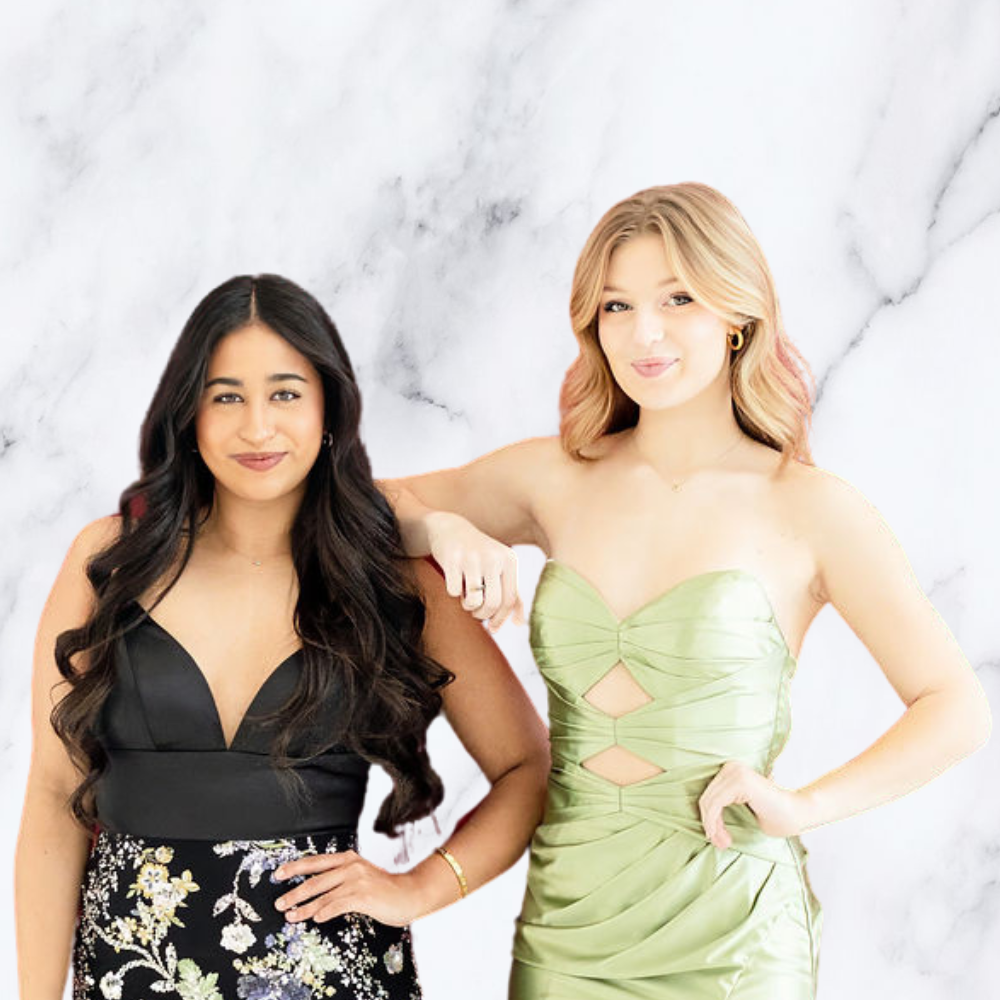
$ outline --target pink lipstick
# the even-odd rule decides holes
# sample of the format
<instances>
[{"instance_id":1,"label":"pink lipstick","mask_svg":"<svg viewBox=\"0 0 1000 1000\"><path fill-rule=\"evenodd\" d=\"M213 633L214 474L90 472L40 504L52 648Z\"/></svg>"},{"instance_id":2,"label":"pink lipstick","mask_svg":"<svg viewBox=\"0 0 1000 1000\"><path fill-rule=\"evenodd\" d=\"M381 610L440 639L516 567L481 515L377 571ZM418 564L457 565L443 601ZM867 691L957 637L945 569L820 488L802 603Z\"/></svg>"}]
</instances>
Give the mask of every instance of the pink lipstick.
<instances>
[{"instance_id":1,"label":"pink lipstick","mask_svg":"<svg viewBox=\"0 0 1000 1000\"><path fill-rule=\"evenodd\" d=\"M648 378L652 378L661 374L673 366L679 360L676 358L660 357L658 358L649 358L632 362L632 367L642 376Z\"/></svg>"},{"instance_id":2,"label":"pink lipstick","mask_svg":"<svg viewBox=\"0 0 1000 1000\"><path fill-rule=\"evenodd\" d=\"M241 453L233 456L240 464L249 469L262 472L271 469L281 461L287 453L283 452L274 452L270 453Z\"/></svg>"}]
</instances>

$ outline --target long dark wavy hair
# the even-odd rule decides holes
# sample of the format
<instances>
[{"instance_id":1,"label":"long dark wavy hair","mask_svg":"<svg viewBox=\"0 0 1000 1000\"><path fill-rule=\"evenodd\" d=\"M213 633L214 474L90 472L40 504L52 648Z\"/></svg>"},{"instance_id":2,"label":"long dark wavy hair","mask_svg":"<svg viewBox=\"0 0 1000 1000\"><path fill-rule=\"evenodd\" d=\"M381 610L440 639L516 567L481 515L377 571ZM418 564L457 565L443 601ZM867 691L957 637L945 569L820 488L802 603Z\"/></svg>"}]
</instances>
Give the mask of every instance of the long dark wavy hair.
<instances>
[{"instance_id":1,"label":"long dark wavy hair","mask_svg":"<svg viewBox=\"0 0 1000 1000\"><path fill-rule=\"evenodd\" d=\"M351 363L333 321L314 297L285 278L268 275L234 277L208 294L192 312L169 359L143 423L140 440L140 477L120 495L121 530L116 540L91 559L86 570L97 599L93 612L84 625L59 634L54 657L70 689L51 712L51 722L84 777L69 799L73 815L88 828L97 820L93 789L107 762L95 728L115 681L115 643L144 616L135 600L159 583L157 602L177 582L193 551L199 528L212 508L215 480L196 449L195 421L211 353L224 336L257 321L279 335L310 361L322 378L325 397L324 429L333 435L332 447L323 447L308 476L305 494L291 529L291 550L300 588L293 623L303 645L303 666L295 692L279 710L264 717L276 730L270 749L281 777L299 781L289 747L296 735L311 729L321 705L336 697L342 722L323 748L339 743L386 769L394 784L374 823L378 831L397 836L403 824L429 814L443 797L442 783L426 756L426 729L441 707L440 690L454 675L422 651L425 606L414 581L406 574L399 528L390 506L374 484L369 458L360 438L361 398ZM86 667L78 670L72 660L85 653Z\"/></svg>"}]
</instances>

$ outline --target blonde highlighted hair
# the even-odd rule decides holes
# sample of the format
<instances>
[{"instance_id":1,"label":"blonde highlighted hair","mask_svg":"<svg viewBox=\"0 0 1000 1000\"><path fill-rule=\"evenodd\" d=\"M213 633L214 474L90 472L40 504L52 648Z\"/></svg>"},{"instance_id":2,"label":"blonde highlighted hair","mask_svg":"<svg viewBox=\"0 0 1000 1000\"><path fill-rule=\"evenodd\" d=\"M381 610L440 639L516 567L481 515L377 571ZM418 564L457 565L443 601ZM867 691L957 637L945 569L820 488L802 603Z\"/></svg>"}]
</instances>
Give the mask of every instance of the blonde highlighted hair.
<instances>
[{"instance_id":1,"label":"blonde highlighted hair","mask_svg":"<svg viewBox=\"0 0 1000 1000\"><path fill-rule=\"evenodd\" d=\"M617 385L598 339L599 306L612 251L630 238L649 233L661 235L672 271L692 297L744 334L744 345L730 356L730 383L735 417L744 433L782 453L783 461L793 458L812 465L808 436L814 383L807 363L784 333L773 278L760 247L740 213L732 203L715 189L697 182L647 188L613 206L591 232L575 267L570 302L571 324L581 352L567 371L560 394L560 435L564 449L575 459L586 459L583 449L604 435L636 425L639 408Z\"/></svg>"}]
</instances>

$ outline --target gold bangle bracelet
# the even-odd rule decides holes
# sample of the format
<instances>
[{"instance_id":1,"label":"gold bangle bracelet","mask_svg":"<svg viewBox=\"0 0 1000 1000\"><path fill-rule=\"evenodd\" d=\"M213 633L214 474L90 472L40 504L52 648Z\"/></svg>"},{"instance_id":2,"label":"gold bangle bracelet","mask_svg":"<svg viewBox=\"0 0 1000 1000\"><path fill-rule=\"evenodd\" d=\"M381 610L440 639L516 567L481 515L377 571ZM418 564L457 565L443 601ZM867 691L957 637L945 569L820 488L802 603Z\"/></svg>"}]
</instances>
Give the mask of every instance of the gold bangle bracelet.
<instances>
[{"instance_id":1,"label":"gold bangle bracelet","mask_svg":"<svg viewBox=\"0 0 1000 1000\"><path fill-rule=\"evenodd\" d=\"M467 881L463 870L460 864L457 860L444 846L436 848L436 852L442 856L452 869L458 881L462 898L467 896L469 892Z\"/></svg>"}]
</instances>

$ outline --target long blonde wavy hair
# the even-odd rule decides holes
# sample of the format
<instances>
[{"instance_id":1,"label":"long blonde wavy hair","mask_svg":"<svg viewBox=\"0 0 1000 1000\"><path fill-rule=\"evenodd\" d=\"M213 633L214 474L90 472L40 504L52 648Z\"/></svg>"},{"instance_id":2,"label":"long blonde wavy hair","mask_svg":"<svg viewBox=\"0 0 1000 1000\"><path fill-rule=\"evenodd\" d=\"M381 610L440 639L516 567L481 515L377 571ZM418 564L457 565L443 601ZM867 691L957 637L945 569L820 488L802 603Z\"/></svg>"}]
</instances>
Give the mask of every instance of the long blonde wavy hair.
<instances>
[{"instance_id":1,"label":"long blonde wavy hair","mask_svg":"<svg viewBox=\"0 0 1000 1000\"><path fill-rule=\"evenodd\" d=\"M659 233L674 274L694 299L745 334L742 349L730 352L730 384L735 418L745 434L782 453L782 463L792 458L812 465L808 439L814 384L808 364L784 333L773 277L759 245L737 208L717 190L697 182L647 188L613 206L600 220L586 242L575 268L570 301L571 323L581 351L567 372L560 393L560 436L564 450L575 459L586 460L582 450L600 437L636 425L640 408L616 383L598 338L598 310L612 251L623 243L642 234Z\"/></svg>"}]
</instances>

